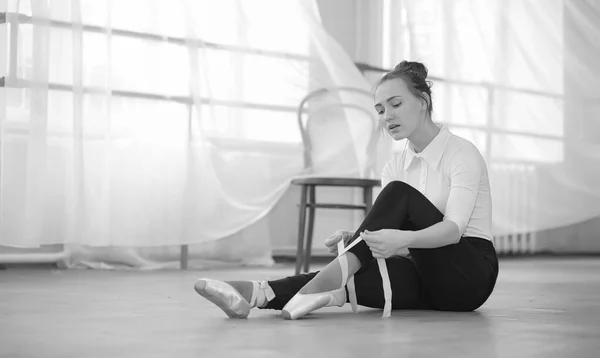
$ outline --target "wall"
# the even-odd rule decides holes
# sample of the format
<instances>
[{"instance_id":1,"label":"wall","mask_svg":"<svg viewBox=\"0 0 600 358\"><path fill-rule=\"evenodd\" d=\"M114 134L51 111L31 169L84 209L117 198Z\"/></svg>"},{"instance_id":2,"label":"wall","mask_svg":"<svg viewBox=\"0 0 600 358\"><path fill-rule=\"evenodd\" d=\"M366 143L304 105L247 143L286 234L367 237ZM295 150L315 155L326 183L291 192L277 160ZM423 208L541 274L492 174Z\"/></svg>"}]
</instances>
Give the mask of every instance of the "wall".
<instances>
[{"instance_id":1,"label":"wall","mask_svg":"<svg viewBox=\"0 0 600 358\"><path fill-rule=\"evenodd\" d=\"M382 0L317 0L323 26L328 32L346 51L351 58L357 62L367 63L376 66L381 66L382 60Z\"/></svg>"}]
</instances>

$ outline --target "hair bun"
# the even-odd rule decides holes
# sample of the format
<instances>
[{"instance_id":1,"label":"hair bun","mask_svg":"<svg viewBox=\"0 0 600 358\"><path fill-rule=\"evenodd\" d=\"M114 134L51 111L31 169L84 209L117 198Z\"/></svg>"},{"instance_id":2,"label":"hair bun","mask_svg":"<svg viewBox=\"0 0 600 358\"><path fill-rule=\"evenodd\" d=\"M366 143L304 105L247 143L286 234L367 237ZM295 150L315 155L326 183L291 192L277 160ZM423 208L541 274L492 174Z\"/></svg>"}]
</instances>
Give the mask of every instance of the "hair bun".
<instances>
[{"instance_id":1,"label":"hair bun","mask_svg":"<svg viewBox=\"0 0 600 358\"><path fill-rule=\"evenodd\" d=\"M408 61L404 60L394 67L394 72L398 71L399 72L415 72L421 79L426 80L428 73L428 71L424 64L414 61Z\"/></svg>"}]
</instances>

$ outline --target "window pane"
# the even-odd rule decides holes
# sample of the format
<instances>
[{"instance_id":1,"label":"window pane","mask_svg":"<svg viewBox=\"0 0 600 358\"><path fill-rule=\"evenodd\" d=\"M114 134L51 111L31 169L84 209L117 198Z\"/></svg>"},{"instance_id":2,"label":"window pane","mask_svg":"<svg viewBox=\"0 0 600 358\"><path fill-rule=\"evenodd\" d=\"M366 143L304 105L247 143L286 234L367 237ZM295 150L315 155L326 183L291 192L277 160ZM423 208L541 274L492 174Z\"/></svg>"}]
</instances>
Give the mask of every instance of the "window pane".
<instances>
[{"instance_id":1,"label":"window pane","mask_svg":"<svg viewBox=\"0 0 600 358\"><path fill-rule=\"evenodd\" d=\"M5 91L6 109L5 125L26 124L29 122L29 113L31 106L30 96L31 96L30 89L22 88L2 88Z\"/></svg>"},{"instance_id":2,"label":"window pane","mask_svg":"<svg viewBox=\"0 0 600 358\"><path fill-rule=\"evenodd\" d=\"M137 142L146 142L153 143L157 146L176 146L185 145L188 141L188 113L186 105L169 101L163 101L139 99L135 99L120 97L113 97L110 104L111 122L111 134L116 136L133 138Z\"/></svg>"},{"instance_id":3,"label":"window pane","mask_svg":"<svg viewBox=\"0 0 600 358\"><path fill-rule=\"evenodd\" d=\"M83 31L81 48L74 47L74 34L71 28L20 25L17 74L21 78L70 86L79 75L85 87L173 96L190 96L190 83L194 81L203 100L208 99L289 107L290 111L214 106L209 110L205 105L201 115L203 131L225 137L281 142L301 142L297 127L295 109L299 101L307 92L310 67L307 59L294 60L280 54L298 54L307 57L309 49L309 35L303 20L298 15L299 3L270 0L258 0L253 4L233 0L176 2L161 0L96 1L81 0L82 23L106 28L106 32ZM174 107L170 107L163 102L120 97L107 94L84 94L83 125L85 135L132 135L131 125L144 127L138 134L150 138L145 129L168 136L169 129L153 123L153 118L188 118L185 105L170 102ZM51 90L48 95L48 130L64 133L73 132L73 93ZM191 68L189 49L183 45L107 33L111 28L163 36L196 37L200 40L239 48L229 49L197 48L197 67ZM30 90L12 90L7 92L7 102L12 120L29 121ZM48 16L54 20L71 22L80 14L72 14L72 2L50 0ZM34 41L34 32L44 43L48 41L49 60L47 74L44 66L34 62L44 58L38 52L45 49ZM245 52L244 48L278 52L274 55ZM25 0L18 10L30 14L29 2ZM82 56L80 73L76 62L79 50ZM272 36L284 27L286 36ZM193 69L198 69L197 78L191 79ZM182 13L191 16L182 20Z\"/></svg>"},{"instance_id":4,"label":"window pane","mask_svg":"<svg viewBox=\"0 0 600 358\"><path fill-rule=\"evenodd\" d=\"M185 2L188 7L184 8L185 11L193 15L193 19L190 19L190 24L193 29L195 35L204 41L209 42L230 45L242 45L241 40L244 35L244 30L240 27L244 22L241 16L238 0L221 0L217 1L211 0L195 0ZM182 21L180 13L178 21Z\"/></svg>"},{"instance_id":5,"label":"window pane","mask_svg":"<svg viewBox=\"0 0 600 358\"><path fill-rule=\"evenodd\" d=\"M563 160L563 141L540 138L535 138L523 135L512 135L494 134L492 137L492 159L509 159L517 161L557 162Z\"/></svg>"},{"instance_id":6,"label":"window pane","mask_svg":"<svg viewBox=\"0 0 600 358\"><path fill-rule=\"evenodd\" d=\"M49 81L52 83L68 84L69 85L73 84L73 73L74 69L73 62L73 33L70 29L56 28L50 28L49 59L48 65L49 75Z\"/></svg>"},{"instance_id":7,"label":"window pane","mask_svg":"<svg viewBox=\"0 0 600 358\"><path fill-rule=\"evenodd\" d=\"M434 107L433 116L434 120L441 121L449 123L475 125L479 126L486 125L488 118L488 91L483 86L469 86L439 81L437 81L432 88L433 103Z\"/></svg>"},{"instance_id":8,"label":"window pane","mask_svg":"<svg viewBox=\"0 0 600 358\"><path fill-rule=\"evenodd\" d=\"M563 136L564 131L563 124L563 104L562 100L520 92L497 91L496 104L495 108L496 114L494 124L495 127L508 130L546 135Z\"/></svg>"},{"instance_id":9,"label":"window pane","mask_svg":"<svg viewBox=\"0 0 600 358\"><path fill-rule=\"evenodd\" d=\"M95 0L81 0L82 20L84 24L143 33L173 36L180 37L184 37L185 33L185 25L186 21L181 16L186 13L182 7L180 1L148 0L128 0L124 1L118 0L101 1Z\"/></svg>"},{"instance_id":10,"label":"window pane","mask_svg":"<svg viewBox=\"0 0 600 358\"><path fill-rule=\"evenodd\" d=\"M104 34L92 33L85 33L84 38L84 67L85 79L84 84L90 86L108 86L112 89L148 93L171 95L188 95L189 65L186 47L162 42L155 42L119 36L113 36L111 41ZM113 56L110 62L107 57L108 53Z\"/></svg>"},{"instance_id":11,"label":"window pane","mask_svg":"<svg viewBox=\"0 0 600 358\"><path fill-rule=\"evenodd\" d=\"M33 80L33 64L34 60L33 55L33 26L30 24L20 24L17 37L18 37L17 50L17 71L16 75L17 77L29 80Z\"/></svg>"},{"instance_id":12,"label":"window pane","mask_svg":"<svg viewBox=\"0 0 600 358\"><path fill-rule=\"evenodd\" d=\"M49 13L49 17L54 20L64 21L66 22L70 22L72 18L71 11L72 1L56 0L50 0L48 7ZM28 0L24 2L29 2Z\"/></svg>"},{"instance_id":13,"label":"window pane","mask_svg":"<svg viewBox=\"0 0 600 358\"><path fill-rule=\"evenodd\" d=\"M243 7L243 13L246 18L246 25L249 25L247 32L247 36L250 47L265 50L298 54L305 55L309 55L309 35L306 23L303 21L302 17L298 15L301 10L296 1L266 0L255 0L248 2L240 2ZM282 29L286 30L276 35L275 34Z\"/></svg>"},{"instance_id":14,"label":"window pane","mask_svg":"<svg viewBox=\"0 0 600 358\"><path fill-rule=\"evenodd\" d=\"M49 134L73 134L73 116L74 112L73 101L73 92L49 90L48 93L48 124L47 129Z\"/></svg>"},{"instance_id":15,"label":"window pane","mask_svg":"<svg viewBox=\"0 0 600 358\"><path fill-rule=\"evenodd\" d=\"M26 15L31 16L32 11L31 8L31 1L10 1L8 2L7 11L10 12L15 12Z\"/></svg>"},{"instance_id":16,"label":"window pane","mask_svg":"<svg viewBox=\"0 0 600 358\"><path fill-rule=\"evenodd\" d=\"M507 70L496 72L494 80L495 82L517 87L553 93L563 93L563 77L564 55L563 42L565 37L563 20L565 8L565 2L561 0L546 0L543 4L543 13L536 12L531 1L500 1L506 9L502 12L511 16L503 16L504 25L503 32L503 47L498 47L495 53L500 55L501 61Z\"/></svg>"},{"instance_id":17,"label":"window pane","mask_svg":"<svg viewBox=\"0 0 600 358\"><path fill-rule=\"evenodd\" d=\"M278 142L301 142L301 137L297 122L296 115L294 112L282 112L266 110L247 109L244 113L244 134L246 138L256 140Z\"/></svg>"},{"instance_id":18,"label":"window pane","mask_svg":"<svg viewBox=\"0 0 600 358\"><path fill-rule=\"evenodd\" d=\"M81 12L82 23L89 25L93 25L102 27L106 27L109 19L108 14L109 5L108 1L86 0L80 0ZM127 1L119 1L122 3L127 3ZM55 0L59 2L63 0L61 0ZM117 2L113 0L112 2Z\"/></svg>"},{"instance_id":19,"label":"window pane","mask_svg":"<svg viewBox=\"0 0 600 358\"><path fill-rule=\"evenodd\" d=\"M202 129L202 135L209 137L256 140L272 142L301 143L301 138L295 112L289 112L244 108L236 108L224 106L210 106L202 105L199 115L194 108L192 123L192 131L194 136L199 136Z\"/></svg>"},{"instance_id":20,"label":"window pane","mask_svg":"<svg viewBox=\"0 0 600 358\"><path fill-rule=\"evenodd\" d=\"M297 61L283 58L241 53L214 49L199 49L198 54L198 67L201 71L199 80L200 96L206 98L212 98L230 101L240 101L273 105L297 106L300 98L305 94L308 86L308 74L309 68L308 61L299 60Z\"/></svg>"},{"instance_id":21,"label":"window pane","mask_svg":"<svg viewBox=\"0 0 600 358\"><path fill-rule=\"evenodd\" d=\"M244 101L268 104L297 106L301 98L306 94L306 90L308 86L308 79L309 65L307 61L296 61L257 55L245 54L243 61L243 78L241 82L243 89Z\"/></svg>"},{"instance_id":22,"label":"window pane","mask_svg":"<svg viewBox=\"0 0 600 358\"><path fill-rule=\"evenodd\" d=\"M211 49L198 49L198 67L200 72L199 76L200 96L207 98L207 97L224 100L239 101L241 98L241 85L238 80L239 74L235 72L241 68L242 55L241 54L228 51Z\"/></svg>"},{"instance_id":23,"label":"window pane","mask_svg":"<svg viewBox=\"0 0 600 358\"><path fill-rule=\"evenodd\" d=\"M181 145L187 142L188 114L186 106L175 102L127 98L123 97L110 97L102 95L85 95L83 110L84 115L83 122L84 134L106 139L133 139L137 142L151 142L157 145Z\"/></svg>"}]
</instances>

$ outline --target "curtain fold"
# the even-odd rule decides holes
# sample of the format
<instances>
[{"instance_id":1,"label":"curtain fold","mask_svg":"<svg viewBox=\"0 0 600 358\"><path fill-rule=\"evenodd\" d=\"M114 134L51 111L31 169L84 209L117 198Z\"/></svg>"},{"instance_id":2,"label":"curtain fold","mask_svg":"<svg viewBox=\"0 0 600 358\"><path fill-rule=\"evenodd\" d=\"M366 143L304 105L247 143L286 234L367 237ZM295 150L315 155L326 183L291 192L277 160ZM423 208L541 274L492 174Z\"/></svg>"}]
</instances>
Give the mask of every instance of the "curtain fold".
<instances>
[{"instance_id":1,"label":"curtain fold","mask_svg":"<svg viewBox=\"0 0 600 358\"><path fill-rule=\"evenodd\" d=\"M202 1L180 0L176 1L8 0L7 23L16 34L17 62L8 74L2 131L2 157L0 217L0 246L29 248L62 243L68 252L64 267L112 268L117 267L154 268L176 266L181 245L189 245L190 263L199 267L234 264L272 264L270 228L266 217L297 175L315 174L314 168L304 168L302 146L295 111L304 95L320 87L343 86L371 89L342 48L322 29L315 1ZM350 136L337 139L357 153L345 166L324 169L320 174L333 175L359 174L368 161L358 154L364 145L360 126L348 118L345 125Z\"/></svg>"},{"instance_id":2,"label":"curtain fold","mask_svg":"<svg viewBox=\"0 0 600 358\"><path fill-rule=\"evenodd\" d=\"M427 63L434 83L434 120L448 124L452 131L473 141L485 156L490 174L494 206L493 221L495 235L536 232L574 225L600 217L600 164L598 155L600 147L600 98L599 94L600 74L597 64L600 53L594 39L600 38L600 3L588 0L511 0L485 1L467 0L453 1L435 0L388 2L388 43L384 45L390 55L389 66L407 58Z\"/></svg>"}]
</instances>

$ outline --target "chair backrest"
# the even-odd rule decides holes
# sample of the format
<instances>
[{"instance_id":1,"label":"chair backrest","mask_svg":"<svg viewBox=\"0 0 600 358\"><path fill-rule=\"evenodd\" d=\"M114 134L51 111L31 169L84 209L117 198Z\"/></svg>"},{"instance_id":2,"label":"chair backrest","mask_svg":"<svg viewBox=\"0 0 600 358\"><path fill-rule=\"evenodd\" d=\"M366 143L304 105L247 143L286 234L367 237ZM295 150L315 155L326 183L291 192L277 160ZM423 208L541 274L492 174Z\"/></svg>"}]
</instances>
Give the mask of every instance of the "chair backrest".
<instances>
[{"instance_id":1,"label":"chair backrest","mask_svg":"<svg viewBox=\"0 0 600 358\"><path fill-rule=\"evenodd\" d=\"M351 87L331 87L314 90L305 96L298 107L297 117L304 147L304 169L314 169L316 165L341 167L345 164L349 166L360 167L359 177L372 177L376 165L378 134L379 125L373 105L373 95L367 90ZM315 158L316 154L321 155L321 159ZM345 159L347 163L342 163Z\"/></svg>"}]
</instances>

